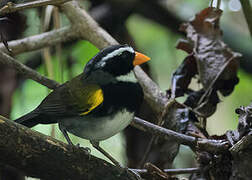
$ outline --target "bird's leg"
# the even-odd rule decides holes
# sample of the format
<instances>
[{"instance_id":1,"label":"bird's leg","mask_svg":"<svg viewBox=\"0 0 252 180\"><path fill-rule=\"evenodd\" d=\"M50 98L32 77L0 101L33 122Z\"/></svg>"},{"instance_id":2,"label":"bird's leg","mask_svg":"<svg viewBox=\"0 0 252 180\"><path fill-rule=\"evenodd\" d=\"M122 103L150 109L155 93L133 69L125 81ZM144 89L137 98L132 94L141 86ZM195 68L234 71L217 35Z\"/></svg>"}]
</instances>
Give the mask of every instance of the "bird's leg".
<instances>
[{"instance_id":1,"label":"bird's leg","mask_svg":"<svg viewBox=\"0 0 252 180\"><path fill-rule=\"evenodd\" d=\"M59 124L59 128L66 140L67 140L68 144L74 146L74 145L71 140L65 128L61 126L60 122Z\"/></svg>"},{"instance_id":2,"label":"bird's leg","mask_svg":"<svg viewBox=\"0 0 252 180\"><path fill-rule=\"evenodd\" d=\"M137 178L135 179L141 180L141 178L139 174L135 171L126 167L125 169L123 166L121 166L119 162L112 157L112 156L99 146L99 142L97 141L91 141L90 139L90 142L94 148L95 148L104 155L118 167L124 171L126 170L127 171L130 173L131 173Z\"/></svg>"},{"instance_id":3,"label":"bird's leg","mask_svg":"<svg viewBox=\"0 0 252 180\"><path fill-rule=\"evenodd\" d=\"M59 128L63 135L67 141L69 145L74 146L74 145L71 140L65 128L59 123ZM79 142L76 146L79 148L82 148L88 153L86 154L90 154L91 150L87 147L80 147L80 146Z\"/></svg>"},{"instance_id":4,"label":"bird's leg","mask_svg":"<svg viewBox=\"0 0 252 180\"><path fill-rule=\"evenodd\" d=\"M112 156L99 146L99 142L97 141L91 141L90 139L90 142L94 148L95 148L104 155L110 160L118 167L122 168L122 167L119 162L112 157Z\"/></svg>"}]
</instances>

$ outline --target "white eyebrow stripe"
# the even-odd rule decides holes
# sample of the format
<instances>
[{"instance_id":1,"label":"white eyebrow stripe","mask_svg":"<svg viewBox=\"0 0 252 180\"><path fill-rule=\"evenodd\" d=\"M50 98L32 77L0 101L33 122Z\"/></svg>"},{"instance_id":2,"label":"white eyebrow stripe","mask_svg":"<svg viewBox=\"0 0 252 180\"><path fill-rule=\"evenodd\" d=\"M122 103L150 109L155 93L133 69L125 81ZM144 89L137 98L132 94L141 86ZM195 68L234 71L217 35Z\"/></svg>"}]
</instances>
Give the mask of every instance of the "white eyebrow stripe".
<instances>
[{"instance_id":1,"label":"white eyebrow stripe","mask_svg":"<svg viewBox=\"0 0 252 180\"><path fill-rule=\"evenodd\" d=\"M126 51L133 53L134 53L134 51L132 47L123 47L121 48L120 48L106 55L106 56L101 59L101 62L106 61L108 59L121 54L122 53Z\"/></svg>"}]
</instances>

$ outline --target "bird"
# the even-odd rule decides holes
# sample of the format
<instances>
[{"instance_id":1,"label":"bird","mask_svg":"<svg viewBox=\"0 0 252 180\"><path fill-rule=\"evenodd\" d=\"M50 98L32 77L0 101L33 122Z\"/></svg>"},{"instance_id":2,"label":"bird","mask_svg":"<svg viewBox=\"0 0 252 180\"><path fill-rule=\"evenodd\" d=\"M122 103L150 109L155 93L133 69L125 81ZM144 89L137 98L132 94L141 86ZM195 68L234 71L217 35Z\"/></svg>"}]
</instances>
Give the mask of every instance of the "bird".
<instances>
[{"instance_id":1,"label":"bird","mask_svg":"<svg viewBox=\"0 0 252 180\"><path fill-rule=\"evenodd\" d=\"M99 52L92 58L86 64L83 72L77 76L59 86L43 99L41 103L31 112L15 120L15 122L21 124L30 128L38 124L49 124L58 123L60 129L68 143L73 146L73 144L68 135L68 132L81 138L89 140L92 145L112 161L116 165L121 166L113 157L99 146L99 142L109 138L118 133L128 126L133 119L135 114L139 109L143 100L143 91L139 83L128 79L128 78L135 66L140 65L150 60L149 57L136 51L130 46L126 44L124 45L112 45L105 48Z\"/></svg>"}]
</instances>

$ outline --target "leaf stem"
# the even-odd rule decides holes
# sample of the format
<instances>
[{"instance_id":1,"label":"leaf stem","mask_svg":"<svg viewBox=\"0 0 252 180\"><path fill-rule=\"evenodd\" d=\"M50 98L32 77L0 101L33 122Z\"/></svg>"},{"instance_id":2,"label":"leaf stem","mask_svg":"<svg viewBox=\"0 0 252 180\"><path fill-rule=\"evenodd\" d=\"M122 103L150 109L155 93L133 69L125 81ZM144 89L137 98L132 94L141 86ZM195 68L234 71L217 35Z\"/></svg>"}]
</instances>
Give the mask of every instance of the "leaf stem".
<instances>
[{"instance_id":1,"label":"leaf stem","mask_svg":"<svg viewBox=\"0 0 252 180\"><path fill-rule=\"evenodd\" d=\"M243 11L246 21L248 25L248 28L250 32L250 33L252 39L252 8L249 0L240 0L240 1Z\"/></svg>"}]
</instances>

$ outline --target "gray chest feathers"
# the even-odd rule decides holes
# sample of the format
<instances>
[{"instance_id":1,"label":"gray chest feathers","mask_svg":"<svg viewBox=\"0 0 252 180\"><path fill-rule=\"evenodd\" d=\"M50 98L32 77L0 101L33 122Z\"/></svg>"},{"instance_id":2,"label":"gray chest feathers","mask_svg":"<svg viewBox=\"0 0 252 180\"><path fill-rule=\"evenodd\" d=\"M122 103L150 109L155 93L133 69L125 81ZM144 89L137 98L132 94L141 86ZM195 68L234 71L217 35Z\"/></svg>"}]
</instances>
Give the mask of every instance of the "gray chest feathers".
<instances>
[{"instance_id":1,"label":"gray chest feathers","mask_svg":"<svg viewBox=\"0 0 252 180\"><path fill-rule=\"evenodd\" d=\"M98 117L99 118L91 117L84 117L86 116L75 118L77 119L63 119L60 123L67 131L79 137L90 140L94 140L99 141L104 140L110 137L111 137L121 131L128 126L133 119L134 118L134 114L135 113L126 111L126 109L123 109L112 116Z\"/></svg>"}]
</instances>

